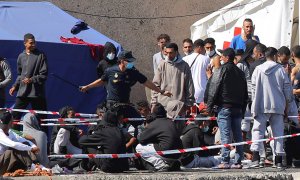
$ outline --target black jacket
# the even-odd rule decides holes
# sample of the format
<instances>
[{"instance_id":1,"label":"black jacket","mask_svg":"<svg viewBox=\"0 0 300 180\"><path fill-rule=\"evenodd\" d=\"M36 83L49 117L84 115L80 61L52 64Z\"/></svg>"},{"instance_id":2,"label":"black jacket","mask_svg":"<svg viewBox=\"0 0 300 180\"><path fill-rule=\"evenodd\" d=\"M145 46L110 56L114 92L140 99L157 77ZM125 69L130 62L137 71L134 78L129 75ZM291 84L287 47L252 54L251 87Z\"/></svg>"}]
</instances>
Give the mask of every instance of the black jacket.
<instances>
[{"instance_id":1,"label":"black jacket","mask_svg":"<svg viewBox=\"0 0 300 180\"><path fill-rule=\"evenodd\" d=\"M257 60L255 60L252 64L251 62L249 70L250 74L250 77L252 77L252 75L256 67L264 63L265 61L266 63L266 59L265 58L261 58Z\"/></svg>"},{"instance_id":2,"label":"black jacket","mask_svg":"<svg viewBox=\"0 0 300 180\"><path fill-rule=\"evenodd\" d=\"M208 146L211 144L208 144L205 140L205 135L209 135L211 132L211 130L205 133L201 131L201 130L198 126L198 125L191 123L192 124L188 124L183 130L181 137L182 142L183 146L184 149L189 148L200 147L204 146ZM219 149L212 149L214 150L196 151L189 153L184 153L182 157L181 158L181 162L183 166L184 166L190 163L194 159L194 155L197 155L201 157L206 157L215 155L218 153Z\"/></svg>"},{"instance_id":3,"label":"black jacket","mask_svg":"<svg viewBox=\"0 0 300 180\"><path fill-rule=\"evenodd\" d=\"M107 68L112 66L116 64L117 64L117 59L118 61L117 54L117 50L115 46L110 42L106 42L104 46L103 59L98 63L97 70L98 78L102 78L101 77L104 73L104 72ZM106 56L108 55L108 53L112 52L112 51L116 53L116 55L114 59L113 60L109 60Z\"/></svg>"},{"instance_id":4,"label":"black jacket","mask_svg":"<svg viewBox=\"0 0 300 180\"><path fill-rule=\"evenodd\" d=\"M193 124L188 124L183 130L181 137L182 142L184 150L186 148L191 148L204 146L204 143L203 138L204 140L203 134L197 125ZM196 151L195 152L187 153L183 154L181 161L182 165L184 166L188 164L193 161L194 157L194 153L195 154L199 153Z\"/></svg>"},{"instance_id":5,"label":"black jacket","mask_svg":"<svg viewBox=\"0 0 300 180\"><path fill-rule=\"evenodd\" d=\"M226 103L233 106L231 107L236 107L245 109L248 99L247 84L244 73L232 62L228 62L224 64L219 68L215 71L211 78L212 78L209 85L208 89L207 98L207 108L208 112L213 112L214 105L221 106Z\"/></svg>"},{"instance_id":6,"label":"black jacket","mask_svg":"<svg viewBox=\"0 0 300 180\"><path fill-rule=\"evenodd\" d=\"M182 143L180 139L180 135L177 131L174 122L166 118L158 118L156 119L146 126L145 130L141 133L138 140L139 140L140 144L144 145L149 144L154 144L154 147L156 151L160 151L177 149L182 148ZM177 158L181 155L179 154L178 155L168 156L164 156L166 157L173 158Z\"/></svg>"},{"instance_id":7,"label":"black jacket","mask_svg":"<svg viewBox=\"0 0 300 180\"><path fill-rule=\"evenodd\" d=\"M92 147L98 150L98 153L105 154L125 154L126 152L126 145L125 138L123 134L119 128L115 125L110 124L103 122L105 123L99 125L97 129L94 133L90 135L86 135L82 136L79 140L79 144L84 147L89 148L87 147ZM119 159L101 159L101 167L99 167L102 171L107 172L121 172L125 170L128 170L128 162L127 158L121 158Z\"/></svg>"}]
</instances>

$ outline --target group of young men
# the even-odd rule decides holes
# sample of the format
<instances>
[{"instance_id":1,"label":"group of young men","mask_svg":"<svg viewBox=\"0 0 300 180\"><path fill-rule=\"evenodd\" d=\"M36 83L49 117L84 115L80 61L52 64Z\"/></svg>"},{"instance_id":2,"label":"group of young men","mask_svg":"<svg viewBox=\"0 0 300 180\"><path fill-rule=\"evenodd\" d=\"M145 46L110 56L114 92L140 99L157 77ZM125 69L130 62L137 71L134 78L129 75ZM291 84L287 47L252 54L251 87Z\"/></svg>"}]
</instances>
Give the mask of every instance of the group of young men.
<instances>
[{"instance_id":1,"label":"group of young men","mask_svg":"<svg viewBox=\"0 0 300 180\"><path fill-rule=\"evenodd\" d=\"M73 159L63 160L52 158L46 167L52 167L57 164L78 172L83 172L99 169L105 172L120 172L128 170L131 163L138 169L149 169L154 171L179 170L181 165L186 168L205 167L213 167L219 169L241 169L243 165L249 168L258 167L264 167L265 157L264 143L255 141L264 138L268 121L270 126L272 136L276 137L284 135L284 118L290 115L298 115L297 102L300 91L300 46L293 47L291 51L284 46L278 50L272 47L267 47L259 42L259 37L254 35L253 23L251 19L244 19L242 34L234 37L229 48L217 51L214 38L200 39L194 41L187 39L183 40L182 47L184 55L180 55L178 45L172 42L168 34L161 34L157 39L160 50L153 58L154 77L152 81L136 69L134 65L135 59L130 51L122 51L118 53L112 43L108 42L104 45L103 58L97 67L98 79L91 83L81 87L80 91L85 92L90 89L99 86L105 86L107 93L106 101L96 109L100 119L98 124L90 128L84 136L84 131L73 126L69 127L55 127L52 132L50 150L51 154L121 154L129 152L148 153L159 151L206 146L217 144L229 144L233 142L241 142L250 137L254 141L248 151L242 146L231 147L226 145L219 152L219 149L180 154L162 155L155 154L143 156L139 158L101 159ZM16 108L22 109L32 102L32 107L38 110L46 110L44 84L47 77L47 65L45 55L36 49L33 35L27 33L24 37L25 51L18 57L18 76L16 82L9 91L11 95L18 90ZM9 112L0 112L0 161L1 173L14 170L10 157L24 155L23 168L26 169L37 161L32 153L38 153L39 149L35 144L11 132L12 118ZM148 101L141 101L137 103L136 108L130 102L131 87L137 82L152 90ZM273 143L274 167L283 168L282 160L285 154L283 139L275 139ZM194 116L217 116L216 122L186 120L177 122L174 118L189 118ZM74 109L70 107L65 107L60 112L61 117L74 118ZM145 121L124 122L123 118L137 118L144 117ZM245 165L242 161L249 154L252 163ZM298 125L297 118L288 118ZM193 110L194 106L198 107L197 113ZM253 118L253 123L249 120L249 116ZM12 76L4 72L7 77ZM14 118L20 115L15 113ZM203 101L206 106L202 108ZM290 54L294 64L290 60ZM288 166L292 163L290 159ZM5 141L1 140L4 136Z\"/></svg>"}]
</instances>

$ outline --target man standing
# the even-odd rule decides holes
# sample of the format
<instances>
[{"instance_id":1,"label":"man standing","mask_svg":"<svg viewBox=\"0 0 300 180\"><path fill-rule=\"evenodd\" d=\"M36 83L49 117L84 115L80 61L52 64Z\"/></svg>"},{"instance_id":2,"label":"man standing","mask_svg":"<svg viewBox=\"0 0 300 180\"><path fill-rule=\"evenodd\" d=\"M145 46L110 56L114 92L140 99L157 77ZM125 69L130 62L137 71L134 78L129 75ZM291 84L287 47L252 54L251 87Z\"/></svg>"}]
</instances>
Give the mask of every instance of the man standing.
<instances>
[{"instance_id":1,"label":"man standing","mask_svg":"<svg viewBox=\"0 0 300 180\"><path fill-rule=\"evenodd\" d=\"M216 53L215 48L216 47L215 44L215 39L211 38L206 38L204 41L205 55L209 57L210 59L210 68L206 69L210 71L210 75L215 69L217 69L221 66L220 61L220 56ZM209 77L208 78L209 80Z\"/></svg>"},{"instance_id":2,"label":"man standing","mask_svg":"<svg viewBox=\"0 0 300 180\"><path fill-rule=\"evenodd\" d=\"M190 66L195 92L194 96L197 104L203 102L205 89L206 87L207 81L206 70L208 67L210 63L210 61L209 57L205 56L204 55L205 52L204 47L204 41L200 39L199 39L194 42L194 53L184 57L183 60Z\"/></svg>"},{"instance_id":3,"label":"man standing","mask_svg":"<svg viewBox=\"0 0 300 180\"><path fill-rule=\"evenodd\" d=\"M173 95L170 92L166 91L168 89L162 89L162 90L157 87L142 74L135 68L133 63L136 59L132 55L131 51L122 51L118 56L118 65L109 68L103 73L102 77L91 83L85 86L82 86L80 90L83 92L85 92L90 89L95 87L104 85L105 82L107 82L107 88L108 94L106 100L108 109L110 109L116 105L122 105L127 110L124 110L124 117L128 118L133 117L138 117L140 116L136 110L130 105L130 97L131 87L137 82L139 82L145 86L165 96L169 96Z\"/></svg>"},{"instance_id":4,"label":"man standing","mask_svg":"<svg viewBox=\"0 0 300 180\"><path fill-rule=\"evenodd\" d=\"M244 73L233 63L235 55L233 48L226 48L222 53L221 59L224 63L221 68L215 71L211 78L210 87L208 91L207 110L211 115L216 105L218 108L218 120L217 120L220 130L221 136L221 140L222 144L228 144L232 142L231 132L233 134L233 138L235 142L242 142L241 122L245 108L247 104L248 95L247 90L247 84ZM229 166L230 155L230 147L222 147L222 163L215 168L224 169L230 169L228 168L238 169L242 168L241 161L243 158L243 146L237 146L236 149L235 160L233 165Z\"/></svg>"},{"instance_id":5,"label":"man standing","mask_svg":"<svg viewBox=\"0 0 300 180\"><path fill-rule=\"evenodd\" d=\"M252 77L252 75L256 67L264 63L265 61L266 63L265 52L267 48L264 44L258 43L260 44L258 44L254 47L252 57L255 61L254 62L250 64L250 77Z\"/></svg>"},{"instance_id":6,"label":"man standing","mask_svg":"<svg viewBox=\"0 0 300 180\"><path fill-rule=\"evenodd\" d=\"M173 96L162 96L164 95L157 92L152 92L152 98L151 102L152 106L160 102L166 109L169 102L174 102L174 100L180 101L184 103L185 109L189 109L195 103L194 92L195 92L192 77L191 71L189 65L184 61L182 59L178 52L178 47L176 43L171 43L166 45L165 49L166 55L165 61L159 64L157 71L154 77L153 82L157 87L166 91L172 92Z\"/></svg>"},{"instance_id":7,"label":"man standing","mask_svg":"<svg viewBox=\"0 0 300 180\"><path fill-rule=\"evenodd\" d=\"M153 61L154 75L156 71L158 66L162 60L163 61L165 59L164 50L165 45L169 43L170 43L171 40L169 35L166 34L162 34L157 37L157 42L160 49L160 52L157 53L153 55Z\"/></svg>"},{"instance_id":8,"label":"man standing","mask_svg":"<svg viewBox=\"0 0 300 180\"><path fill-rule=\"evenodd\" d=\"M282 66L280 64L276 63L277 59L277 55L278 51L274 47L270 47L266 50L265 54L267 61L261 65L257 66L253 73L252 78L252 104L251 111L254 118L254 122L252 132L252 141L263 139L265 134L266 126L267 121L269 121L274 137L280 136L284 136L284 120L283 122L284 115L287 115L288 105L292 100L291 87L290 81ZM274 140L275 148L275 164L278 168L282 168L282 157L285 153L283 147L283 139ZM256 142L251 145L251 151L253 151L253 162L260 160L259 152L263 147L263 142Z\"/></svg>"},{"instance_id":9,"label":"man standing","mask_svg":"<svg viewBox=\"0 0 300 180\"><path fill-rule=\"evenodd\" d=\"M2 109L5 105L5 89L12 80L12 75L11 70L9 65L6 61L5 58L1 57L0 58L0 106Z\"/></svg>"},{"instance_id":10,"label":"man standing","mask_svg":"<svg viewBox=\"0 0 300 180\"><path fill-rule=\"evenodd\" d=\"M213 57L217 55L216 51L215 50L215 40L212 38L206 38L204 41L205 55L212 59L213 59Z\"/></svg>"},{"instance_id":11,"label":"man standing","mask_svg":"<svg viewBox=\"0 0 300 180\"><path fill-rule=\"evenodd\" d=\"M45 54L36 48L36 44L35 37L29 33L24 35L24 40L25 50L19 56L17 60L17 78L14 84L9 91L9 95L13 96L14 92L17 91L17 95L14 109L22 109L26 108L30 103L32 108L32 109L39 110L46 110L47 106L45 96L45 84L47 77L48 73L47 62ZM21 114L14 111L13 115L14 119L20 119Z\"/></svg>"},{"instance_id":12,"label":"man standing","mask_svg":"<svg viewBox=\"0 0 300 180\"><path fill-rule=\"evenodd\" d=\"M288 77L290 77L292 68L296 65L295 64L291 64L289 61L291 53L288 47L284 46L283 46L278 49L278 63L279 63L283 66L285 70L288 75Z\"/></svg>"},{"instance_id":13,"label":"man standing","mask_svg":"<svg viewBox=\"0 0 300 180\"><path fill-rule=\"evenodd\" d=\"M184 56L188 56L188 55L192 54L193 50L193 43L191 39L189 38L187 38L183 40L183 50Z\"/></svg>"},{"instance_id":14,"label":"man standing","mask_svg":"<svg viewBox=\"0 0 300 180\"><path fill-rule=\"evenodd\" d=\"M230 44L230 47L234 49L241 49L245 50L246 49L245 42L249 39L251 39L259 42L259 37L254 35L254 31L255 27L253 25L253 21L251 19L247 18L243 21L242 32L240 35L235 36L232 40Z\"/></svg>"}]
</instances>

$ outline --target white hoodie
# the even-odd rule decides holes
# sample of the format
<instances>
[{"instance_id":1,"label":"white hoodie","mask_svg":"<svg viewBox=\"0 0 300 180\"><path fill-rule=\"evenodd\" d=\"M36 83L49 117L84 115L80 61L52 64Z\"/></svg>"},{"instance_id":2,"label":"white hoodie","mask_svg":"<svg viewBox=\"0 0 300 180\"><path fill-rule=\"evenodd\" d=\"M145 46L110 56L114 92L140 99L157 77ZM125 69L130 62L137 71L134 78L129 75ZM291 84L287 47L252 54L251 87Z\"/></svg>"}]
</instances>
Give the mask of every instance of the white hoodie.
<instances>
[{"instance_id":1,"label":"white hoodie","mask_svg":"<svg viewBox=\"0 0 300 180\"><path fill-rule=\"evenodd\" d=\"M256 67L253 73L252 78L252 103L251 112L255 118L256 114L264 113L268 113L283 114L286 106L286 102L291 102L292 98L292 89L290 81L282 66L274 61L268 60L266 62Z\"/></svg>"}]
</instances>

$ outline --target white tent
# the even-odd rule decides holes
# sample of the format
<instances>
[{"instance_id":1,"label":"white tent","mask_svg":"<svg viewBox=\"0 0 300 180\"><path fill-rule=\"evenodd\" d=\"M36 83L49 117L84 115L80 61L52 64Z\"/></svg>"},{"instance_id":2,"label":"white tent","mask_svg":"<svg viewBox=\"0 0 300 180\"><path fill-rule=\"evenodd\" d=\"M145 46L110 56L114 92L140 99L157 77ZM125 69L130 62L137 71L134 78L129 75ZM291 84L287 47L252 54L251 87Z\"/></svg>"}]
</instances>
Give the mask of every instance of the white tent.
<instances>
[{"instance_id":1,"label":"white tent","mask_svg":"<svg viewBox=\"0 0 300 180\"><path fill-rule=\"evenodd\" d=\"M255 35L259 36L260 42L267 46L271 46L278 48L282 46L286 46L290 47L299 44L299 32L298 34L299 25L298 21L299 15L299 0L238 0L225 7L205 17L194 23L191 27L191 36L192 40L200 39L204 39L208 37L213 37L216 41L217 48L223 48L228 47L230 42L234 36L240 33L243 21L246 18L251 18L255 26Z\"/></svg>"}]
</instances>

